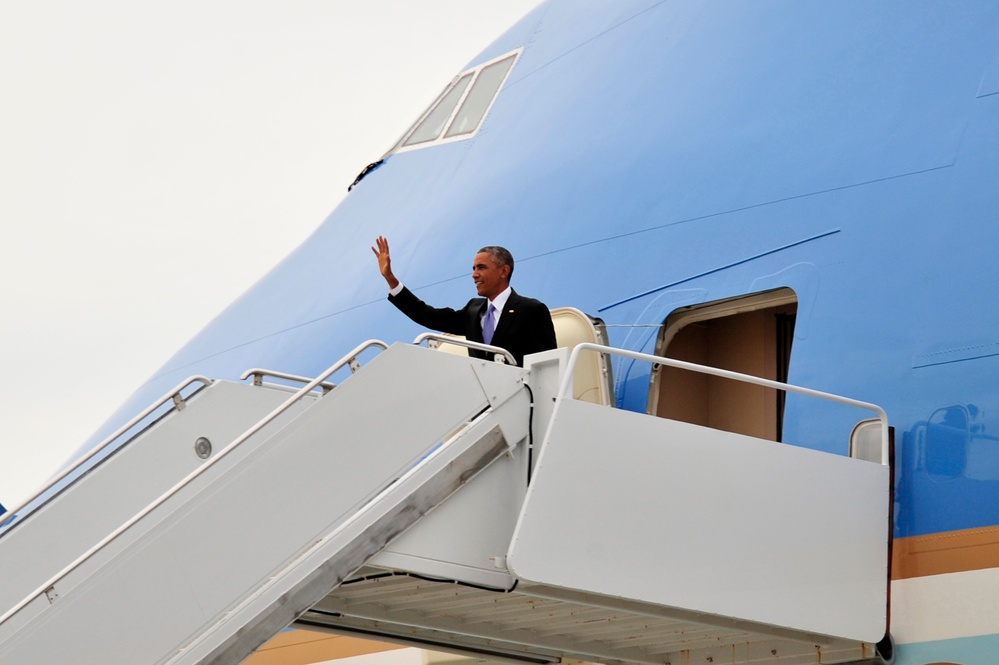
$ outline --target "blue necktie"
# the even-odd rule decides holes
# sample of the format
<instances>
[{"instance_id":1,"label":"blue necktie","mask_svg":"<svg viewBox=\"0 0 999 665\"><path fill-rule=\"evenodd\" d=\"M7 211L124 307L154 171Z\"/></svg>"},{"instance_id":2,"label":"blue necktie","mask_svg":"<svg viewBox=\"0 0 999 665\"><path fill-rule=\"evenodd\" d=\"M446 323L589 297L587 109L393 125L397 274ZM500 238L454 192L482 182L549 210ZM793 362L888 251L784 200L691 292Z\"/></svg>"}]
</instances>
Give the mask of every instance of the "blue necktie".
<instances>
[{"instance_id":1,"label":"blue necktie","mask_svg":"<svg viewBox=\"0 0 999 665\"><path fill-rule=\"evenodd\" d=\"M495 327L494 311L495 311L494 305L490 303L487 310L487 313L483 321L483 339L486 344L491 344Z\"/></svg>"}]
</instances>

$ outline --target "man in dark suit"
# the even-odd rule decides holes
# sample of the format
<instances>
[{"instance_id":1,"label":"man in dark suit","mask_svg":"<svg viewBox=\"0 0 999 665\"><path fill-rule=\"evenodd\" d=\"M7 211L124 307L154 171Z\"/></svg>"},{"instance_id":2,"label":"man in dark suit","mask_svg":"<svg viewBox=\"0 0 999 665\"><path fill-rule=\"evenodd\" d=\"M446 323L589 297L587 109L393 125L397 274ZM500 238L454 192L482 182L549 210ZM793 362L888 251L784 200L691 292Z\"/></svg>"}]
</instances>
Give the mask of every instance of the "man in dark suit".
<instances>
[{"instance_id":1,"label":"man in dark suit","mask_svg":"<svg viewBox=\"0 0 999 665\"><path fill-rule=\"evenodd\" d=\"M389 300L412 320L425 327L448 333L462 335L470 341L483 342L506 349L521 367L525 355L556 348L555 331L548 308L538 300L520 296L509 285L514 266L513 256L503 247L490 246L480 249L473 260L472 275L479 297L471 299L461 310L432 307L421 300L405 287L392 273L388 240L380 236L372 250L378 259L379 268L390 289ZM490 359L492 354L469 348L469 354L473 357Z\"/></svg>"}]
</instances>

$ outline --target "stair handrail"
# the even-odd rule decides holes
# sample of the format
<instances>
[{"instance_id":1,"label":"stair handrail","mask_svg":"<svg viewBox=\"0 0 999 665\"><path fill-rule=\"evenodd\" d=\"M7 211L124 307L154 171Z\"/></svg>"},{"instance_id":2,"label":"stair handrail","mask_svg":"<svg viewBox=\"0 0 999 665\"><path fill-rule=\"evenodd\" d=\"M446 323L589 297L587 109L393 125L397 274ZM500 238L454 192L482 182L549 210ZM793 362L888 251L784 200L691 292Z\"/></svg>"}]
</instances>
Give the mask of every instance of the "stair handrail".
<instances>
[{"instance_id":1,"label":"stair handrail","mask_svg":"<svg viewBox=\"0 0 999 665\"><path fill-rule=\"evenodd\" d=\"M881 465L889 465L889 426L886 412L878 405L825 392L741 373L629 350L586 342L579 344L572 350L558 394L556 408L563 399L570 398L573 376L579 356L582 351L593 351L603 354L621 356L672 367L721 377L818 398L874 412L881 424Z\"/></svg>"},{"instance_id":2,"label":"stair handrail","mask_svg":"<svg viewBox=\"0 0 999 665\"><path fill-rule=\"evenodd\" d=\"M250 437L275 419L331 375L347 364L355 365L357 355L369 348L376 346L387 349L388 345L378 340L371 339L361 344L295 393L284 402L202 464L100 541L0 616L0 625L18 613L34 599L40 596L106 546L213 466Z\"/></svg>"},{"instance_id":3,"label":"stair handrail","mask_svg":"<svg viewBox=\"0 0 999 665\"><path fill-rule=\"evenodd\" d=\"M432 341L440 343L445 343L488 352L492 353L496 356L502 357L506 363L513 366L517 365L516 360L509 351L500 347L434 332L425 332L414 339L413 344L420 345L425 341ZM500 362L497 358L496 362Z\"/></svg>"},{"instance_id":4,"label":"stair handrail","mask_svg":"<svg viewBox=\"0 0 999 665\"><path fill-rule=\"evenodd\" d=\"M172 399L177 410L183 409L185 404L184 398L180 396L181 391L195 382L199 382L206 386L213 382L205 376L196 375L188 378L169 391L106 438L82 457L51 479L30 497L11 509L0 515L0 535L5 534L22 520L17 520L4 530L3 525L8 519L16 519L18 513L86 463L116 440L167 402ZM9 518L3 519L6 514Z\"/></svg>"},{"instance_id":5,"label":"stair handrail","mask_svg":"<svg viewBox=\"0 0 999 665\"><path fill-rule=\"evenodd\" d=\"M240 377L240 380L245 380L253 376L253 385L258 386L262 386L264 377L276 378L299 383L307 383L312 380L311 377L307 377L271 370L260 368L254 368L246 370ZM322 388L323 395L337 387L332 383L323 382L318 385Z\"/></svg>"}]
</instances>

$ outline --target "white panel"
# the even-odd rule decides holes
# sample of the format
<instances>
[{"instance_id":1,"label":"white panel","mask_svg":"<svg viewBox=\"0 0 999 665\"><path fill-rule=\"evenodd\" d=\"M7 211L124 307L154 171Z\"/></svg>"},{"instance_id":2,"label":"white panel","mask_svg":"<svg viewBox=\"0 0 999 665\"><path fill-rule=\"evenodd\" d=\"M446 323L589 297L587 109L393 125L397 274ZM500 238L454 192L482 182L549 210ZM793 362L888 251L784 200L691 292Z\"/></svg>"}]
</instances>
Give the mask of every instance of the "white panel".
<instances>
[{"instance_id":1,"label":"white panel","mask_svg":"<svg viewBox=\"0 0 999 665\"><path fill-rule=\"evenodd\" d=\"M526 489L526 445L519 445L513 454L503 456L480 474L474 482L466 485L370 561L369 565L402 570L444 579L453 579L491 587L509 588L513 583L503 564ZM504 431L507 440L513 443L510 433ZM519 438L524 438L527 422L523 420L524 431ZM524 398L524 413L527 408Z\"/></svg>"},{"instance_id":2,"label":"white panel","mask_svg":"<svg viewBox=\"0 0 999 665\"><path fill-rule=\"evenodd\" d=\"M921 642L999 634L999 568L988 569L896 580L892 584L892 632L897 644Z\"/></svg>"},{"instance_id":3,"label":"white panel","mask_svg":"<svg viewBox=\"0 0 999 665\"><path fill-rule=\"evenodd\" d=\"M523 384L527 372L522 368L484 360L473 361L471 366L479 380L483 391L493 406L505 402L516 392L524 391Z\"/></svg>"},{"instance_id":4,"label":"white panel","mask_svg":"<svg viewBox=\"0 0 999 665\"><path fill-rule=\"evenodd\" d=\"M445 579L453 579L491 587L506 588L514 584L503 564L508 546L526 492L528 418L505 420L502 431L509 444L516 447L481 473L474 482L466 485L370 561L370 565L402 570ZM505 402L513 402L526 414L529 408L529 394L523 385L527 372L523 369L489 361L468 360L485 395L494 407Z\"/></svg>"},{"instance_id":5,"label":"white panel","mask_svg":"<svg viewBox=\"0 0 999 665\"><path fill-rule=\"evenodd\" d=\"M887 548L888 470L884 466L663 419L568 400L559 407L532 481L507 562L515 576L538 583L862 641L878 641L884 634Z\"/></svg>"}]
</instances>

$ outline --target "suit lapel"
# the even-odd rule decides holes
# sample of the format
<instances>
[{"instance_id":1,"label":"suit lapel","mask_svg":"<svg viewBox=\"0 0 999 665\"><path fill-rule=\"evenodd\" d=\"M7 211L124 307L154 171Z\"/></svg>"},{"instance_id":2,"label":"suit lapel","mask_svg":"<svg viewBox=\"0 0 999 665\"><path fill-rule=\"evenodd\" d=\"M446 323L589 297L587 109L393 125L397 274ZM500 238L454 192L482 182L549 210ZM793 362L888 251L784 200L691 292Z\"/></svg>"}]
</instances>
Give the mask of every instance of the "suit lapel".
<instances>
[{"instance_id":1,"label":"suit lapel","mask_svg":"<svg viewBox=\"0 0 999 665\"><path fill-rule=\"evenodd\" d=\"M522 298L511 289L511 293L506 303L494 333L493 342L494 345L502 346L502 342L510 329L515 326L519 303Z\"/></svg>"}]
</instances>

